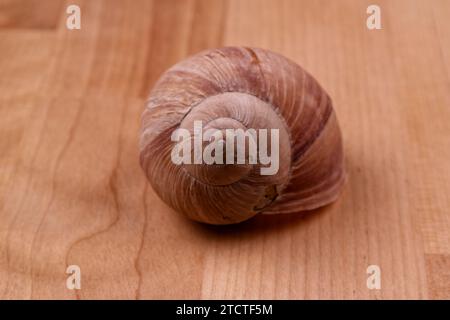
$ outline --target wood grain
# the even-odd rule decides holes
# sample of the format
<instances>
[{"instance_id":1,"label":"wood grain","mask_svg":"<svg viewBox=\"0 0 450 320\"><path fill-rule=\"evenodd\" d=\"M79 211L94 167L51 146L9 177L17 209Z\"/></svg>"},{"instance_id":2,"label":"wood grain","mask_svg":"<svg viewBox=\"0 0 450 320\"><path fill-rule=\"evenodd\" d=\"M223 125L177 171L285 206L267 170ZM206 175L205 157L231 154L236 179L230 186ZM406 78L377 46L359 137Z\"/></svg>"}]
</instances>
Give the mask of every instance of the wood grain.
<instances>
[{"instance_id":1,"label":"wood grain","mask_svg":"<svg viewBox=\"0 0 450 320\"><path fill-rule=\"evenodd\" d=\"M198 0L176 1L57 1L4 1L0 1L0 286L1 299L177 298L406 299L450 299L450 39L450 2L445 0L413 0L377 1L382 10L382 31L366 29L366 8L372 1L343 0L339 1L237 1ZM232 227L209 227L186 220L167 207L150 188L138 164L138 140L139 120L147 93L160 74L175 62L201 49L227 45L243 45L267 48L289 57L311 72L331 95L342 128L349 179L337 203L308 214L259 217ZM82 9L82 30L65 29L66 6L75 3ZM66 289L66 266L74 264L81 266L81 290ZM368 290L366 268L373 263L381 267L382 290Z\"/></svg>"}]
</instances>

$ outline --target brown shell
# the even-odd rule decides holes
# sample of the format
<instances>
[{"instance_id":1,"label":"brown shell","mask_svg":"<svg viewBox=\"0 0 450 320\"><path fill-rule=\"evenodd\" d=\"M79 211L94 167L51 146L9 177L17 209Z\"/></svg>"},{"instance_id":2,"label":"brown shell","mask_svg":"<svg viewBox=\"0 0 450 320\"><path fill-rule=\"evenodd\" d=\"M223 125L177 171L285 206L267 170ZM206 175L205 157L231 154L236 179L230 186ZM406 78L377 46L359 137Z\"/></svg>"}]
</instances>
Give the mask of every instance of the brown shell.
<instances>
[{"instance_id":1,"label":"brown shell","mask_svg":"<svg viewBox=\"0 0 450 320\"><path fill-rule=\"evenodd\" d=\"M153 188L164 201L176 210L195 220L213 224L227 224L241 222L259 213L290 213L313 209L327 204L335 200L345 179L341 135L331 100L315 79L295 63L280 55L263 49L238 47L226 47L202 52L175 65L165 72L153 88L142 116L142 127L140 141L140 158L141 164ZM194 120L203 120L217 128L278 128L280 132L280 165L278 173L272 176L260 176L258 165L174 165L170 156L174 143L170 138L173 131L179 127L190 128Z\"/></svg>"}]
</instances>

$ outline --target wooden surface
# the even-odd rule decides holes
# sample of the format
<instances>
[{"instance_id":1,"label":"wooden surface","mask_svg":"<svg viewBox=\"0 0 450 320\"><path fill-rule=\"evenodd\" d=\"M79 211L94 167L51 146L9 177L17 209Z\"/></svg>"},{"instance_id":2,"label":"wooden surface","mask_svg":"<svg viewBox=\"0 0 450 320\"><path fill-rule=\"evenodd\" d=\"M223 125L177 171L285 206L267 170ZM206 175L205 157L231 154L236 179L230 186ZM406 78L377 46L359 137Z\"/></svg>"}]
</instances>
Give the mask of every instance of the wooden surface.
<instances>
[{"instance_id":1,"label":"wooden surface","mask_svg":"<svg viewBox=\"0 0 450 320\"><path fill-rule=\"evenodd\" d=\"M382 31L366 29L366 7L374 1L222 1L210 0L174 1L57 1L36 1L0 0L0 297L81 299L96 298L308 298L408 299L413 298L450 298L450 0L376 1L382 11ZM199 50L226 45L262 46L285 55L309 70L332 96L343 133L349 179L338 202L306 215L260 216L240 225L228 227L210 227L194 223L176 214L155 196L138 164L138 133L145 97L160 74L177 61ZM81 31L65 29L66 7L71 3L80 5L82 13ZM81 268L81 290L66 289L66 266L77 265ZM381 267L381 290L368 290L366 268L373 263Z\"/></svg>"}]
</instances>

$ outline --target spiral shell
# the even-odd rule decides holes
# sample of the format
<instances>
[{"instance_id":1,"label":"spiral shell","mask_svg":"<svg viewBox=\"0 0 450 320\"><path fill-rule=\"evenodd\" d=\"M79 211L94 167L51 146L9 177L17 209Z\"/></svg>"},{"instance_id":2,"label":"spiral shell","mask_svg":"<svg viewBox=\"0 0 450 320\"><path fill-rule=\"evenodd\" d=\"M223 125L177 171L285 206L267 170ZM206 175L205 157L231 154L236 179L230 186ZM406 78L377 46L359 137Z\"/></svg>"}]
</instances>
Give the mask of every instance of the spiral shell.
<instances>
[{"instance_id":1,"label":"spiral shell","mask_svg":"<svg viewBox=\"0 0 450 320\"><path fill-rule=\"evenodd\" d=\"M163 74L152 90L142 117L142 126L140 140L140 162L154 190L170 206L194 220L212 224L228 224L241 222L259 213L289 213L313 209L327 204L335 200L345 179L341 134L331 100L315 79L295 63L280 55L263 49L240 47L227 47L202 52L176 64ZM171 153L174 147L171 135L178 128L184 128L192 132L193 122L200 119L206 127L218 130L251 128L258 129L279 129L279 171L273 175L260 175L260 164L174 164L171 160Z\"/></svg>"}]
</instances>

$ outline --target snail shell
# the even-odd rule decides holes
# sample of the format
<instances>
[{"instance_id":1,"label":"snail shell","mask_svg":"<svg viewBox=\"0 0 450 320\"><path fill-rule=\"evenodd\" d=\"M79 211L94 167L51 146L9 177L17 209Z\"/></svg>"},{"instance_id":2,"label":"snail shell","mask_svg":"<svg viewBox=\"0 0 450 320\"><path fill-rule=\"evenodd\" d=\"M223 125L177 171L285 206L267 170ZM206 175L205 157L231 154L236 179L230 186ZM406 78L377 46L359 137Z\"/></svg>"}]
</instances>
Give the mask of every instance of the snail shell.
<instances>
[{"instance_id":1,"label":"snail shell","mask_svg":"<svg viewBox=\"0 0 450 320\"><path fill-rule=\"evenodd\" d=\"M226 47L202 52L176 64L164 73L153 88L142 116L142 124L140 140L140 162L155 192L171 207L194 220L212 224L229 224L241 222L259 213L289 213L313 209L327 204L335 200L345 179L341 134L331 100L315 79L299 66L281 55L263 49L240 47ZM171 153L176 143L170 138L176 128L183 128L193 133L193 122L201 120L205 128L219 129L279 129L279 169L274 175L261 175L261 164L174 164L171 159Z\"/></svg>"}]
</instances>

